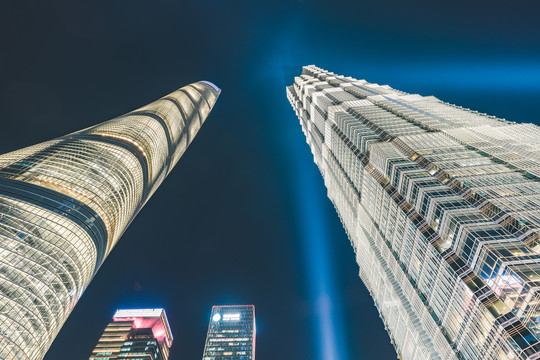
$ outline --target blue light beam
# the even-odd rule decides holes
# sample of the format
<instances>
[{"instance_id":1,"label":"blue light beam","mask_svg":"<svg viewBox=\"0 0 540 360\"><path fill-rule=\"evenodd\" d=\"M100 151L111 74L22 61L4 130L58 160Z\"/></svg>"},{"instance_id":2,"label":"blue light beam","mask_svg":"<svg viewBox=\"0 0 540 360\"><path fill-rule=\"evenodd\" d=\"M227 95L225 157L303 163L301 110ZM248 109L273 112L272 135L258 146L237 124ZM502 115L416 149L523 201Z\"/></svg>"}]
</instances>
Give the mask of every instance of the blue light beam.
<instances>
[{"instance_id":1,"label":"blue light beam","mask_svg":"<svg viewBox=\"0 0 540 360\"><path fill-rule=\"evenodd\" d=\"M305 143L299 140L296 144L289 144L293 154L290 159L293 163L294 169L294 192L296 196L297 216L299 223L301 243L303 249L305 269L307 276L309 293L316 318L316 327L315 332L318 339L320 360L341 360L348 359L342 322L341 305L342 300L334 285L333 265L331 255L327 221L325 214L323 201L327 201L321 188L320 181L320 176L316 171L311 161L307 161L302 154L306 152L299 147ZM296 132L301 133L297 127Z\"/></svg>"},{"instance_id":2,"label":"blue light beam","mask_svg":"<svg viewBox=\"0 0 540 360\"><path fill-rule=\"evenodd\" d=\"M318 360L348 360L347 334L345 330L341 309L343 302L340 292L335 289L336 278L333 270L335 266L332 261L332 249L328 226L328 219L330 215L326 210L328 206L323 180L314 163L298 120L285 95L285 86L290 85L300 68L297 61L290 61L292 55L290 50L294 47L289 35L280 38L282 51L276 51L264 59L265 65L257 67L258 71L255 78L258 87L262 83L266 84L269 91L265 93L269 111L274 112L274 118L280 123L269 126L269 133L276 131L272 139L278 147L277 152L281 154L280 158L292 177L286 181L292 190L295 219L298 225L299 240L305 274L310 306L313 310L313 332L317 348L316 352ZM288 73L293 67L294 73Z\"/></svg>"}]
</instances>

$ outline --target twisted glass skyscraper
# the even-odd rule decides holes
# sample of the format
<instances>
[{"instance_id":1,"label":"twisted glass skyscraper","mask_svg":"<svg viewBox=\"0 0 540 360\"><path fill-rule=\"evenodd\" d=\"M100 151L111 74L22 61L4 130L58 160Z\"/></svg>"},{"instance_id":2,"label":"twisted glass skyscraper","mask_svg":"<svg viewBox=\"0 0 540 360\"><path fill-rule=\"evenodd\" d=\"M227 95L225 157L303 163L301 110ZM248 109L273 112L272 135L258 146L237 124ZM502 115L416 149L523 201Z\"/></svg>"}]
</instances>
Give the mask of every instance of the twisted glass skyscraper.
<instances>
[{"instance_id":1,"label":"twisted glass skyscraper","mask_svg":"<svg viewBox=\"0 0 540 360\"><path fill-rule=\"evenodd\" d=\"M148 105L120 117L69 135L0 156L0 359L28 360L41 359L86 287L128 225L175 165L195 136L216 102L220 90L211 83L202 81L182 88Z\"/></svg>"},{"instance_id":2,"label":"twisted glass skyscraper","mask_svg":"<svg viewBox=\"0 0 540 360\"><path fill-rule=\"evenodd\" d=\"M355 251L361 277L371 294L401 359L540 359L540 182L540 128L531 124L517 124L443 102L434 97L409 94L391 88L336 74L308 65L287 90L287 96L296 112L328 191Z\"/></svg>"}]
</instances>

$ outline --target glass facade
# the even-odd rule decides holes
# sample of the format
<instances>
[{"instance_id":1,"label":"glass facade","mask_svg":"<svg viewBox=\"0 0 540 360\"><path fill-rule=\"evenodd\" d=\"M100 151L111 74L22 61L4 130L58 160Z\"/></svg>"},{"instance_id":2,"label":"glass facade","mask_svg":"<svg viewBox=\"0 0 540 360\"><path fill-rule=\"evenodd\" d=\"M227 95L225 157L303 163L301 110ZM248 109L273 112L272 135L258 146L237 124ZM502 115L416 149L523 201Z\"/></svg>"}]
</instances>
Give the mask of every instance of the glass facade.
<instances>
[{"instance_id":1,"label":"glass facade","mask_svg":"<svg viewBox=\"0 0 540 360\"><path fill-rule=\"evenodd\" d=\"M146 106L101 124L46 142L0 156L0 359L29 360L41 359L94 275L129 224L178 161L204 122L220 94L220 90L209 82L197 82L180 89Z\"/></svg>"},{"instance_id":2,"label":"glass facade","mask_svg":"<svg viewBox=\"0 0 540 360\"><path fill-rule=\"evenodd\" d=\"M436 97L410 94L389 87L338 75L313 66L305 66L303 72L287 90L287 96L295 111L334 205L355 251L361 278L371 294L401 359L535 359L540 358L540 153L540 128L531 124L518 124L440 101Z\"/></svg>"},{"instance_id":3,"label":"glass facade","mask_svg":"<svg viewBox=\"0 0 540 360\"><path fill-rule=\"evenodd\" d=\"M92 360L168 360L169 356L169 350L173 342L173 338L167 318L166 314L164 309L135 309L131 310L118 310L115 314L111 323L107 326L98 342L89 359Z\"/></svg>"},{"instance_id":4,"label":"glass facade","mask_svg":"<svg viewBox=\"0 0 540 360\"><path fill-rule=\"evenodd\" d=\"M211 314L207 337L203 356L203 360L255 360L255 342L256 338L255 317L255 309L253 305L234 305L232 306L213 306Z\"/></svg>"}]
</instances>

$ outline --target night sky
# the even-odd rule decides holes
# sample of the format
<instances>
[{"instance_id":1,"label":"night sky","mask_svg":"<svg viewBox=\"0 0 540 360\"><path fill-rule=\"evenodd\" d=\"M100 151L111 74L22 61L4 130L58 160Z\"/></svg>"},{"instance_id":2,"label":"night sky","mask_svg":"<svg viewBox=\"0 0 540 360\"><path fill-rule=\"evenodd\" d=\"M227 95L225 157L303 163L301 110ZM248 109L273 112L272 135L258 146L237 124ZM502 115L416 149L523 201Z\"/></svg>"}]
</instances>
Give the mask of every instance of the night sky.
<instances>
[{"instance_id":1,"label":"night sky","mask_svg":"<svg viewBox=\"0 0 540 360\"><path fill-rule=\"evenodd\" d=\"M3 3L0 18L0 107L1 111L0 154L79 130L133 110L196 80L210 80L222 89L222 95L186 154L128 229L101 268L50 349L45 360L86 360L116 308L166 307L175 339L170 360L201 359L212 304L255 304L257 321L257 360L291 359L338 360L359 359L392 359L396 356L369 294L358 277L354 253L330 201L297 120L284 92L304 65L313 64L341 74L391 86L407 92L434 95L443 100L514 121L538 123L540 108L540 7L532 1L331 1L315 0L285 1L227 0L191 1L154 0L108 1L19 0Z\"/></svg>"}]
</instances>

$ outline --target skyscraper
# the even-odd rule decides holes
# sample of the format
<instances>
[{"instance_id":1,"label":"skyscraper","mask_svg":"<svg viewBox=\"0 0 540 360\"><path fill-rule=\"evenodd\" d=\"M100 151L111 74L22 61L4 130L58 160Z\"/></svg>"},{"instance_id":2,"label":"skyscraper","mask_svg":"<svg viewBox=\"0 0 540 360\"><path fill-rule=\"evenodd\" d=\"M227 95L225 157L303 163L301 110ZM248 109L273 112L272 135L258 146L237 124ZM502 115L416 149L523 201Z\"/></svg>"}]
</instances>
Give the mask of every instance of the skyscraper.
<instances>
[{"instance_id":1,"label":"skyscraper","mask_svg":"<svg viewBox=\"0 0 540 360\"><path fill-rule=\"evenodd\" d=\"M173 338L167 318L166 314L164 309L135 309L131 310L118 310L113 317L113 321L106 327L102 336L99 340L89 359L92 360L127 360L131 359L136 360L167 360L169 357L169 350L172 344Z\"/></svg>"},{"instance_id":2,"label":"skyscraper","mask_svg":"<svg viewBox=\"0 0 540 360\"><path fill-rule=\"evenodd\" d=\"M182 88L146 106L114 119L62 137L0 156L0 358L34 360L42 358L71 311L98 269L129 224L178 161L199 130L219 96L220 90L212 83L201 81Z\"/></svg>"},{"instance_id":3,"label":"skyscraper","mask_svg":"<svg viewBox=\"0 0 540 360\"><path fill-rule=\"evenodd\" d=\"M255 360L255 355L256 328L255 326L255 309L253 305L226 305L222 306L213 306L203 356L203 360Z\"/></svg>"},{"instance_id":4,"label":"skyscraper","mask_svg":"<svg viewBox=\"0 0 540 360\"><path fill-rule=\"evenodd\" d=\"M303 72L287 90L287 96L296 112L326 186L355 252L361 278L371 294L401 359L540 359L540 246L538 236L540 228L540 129L533 124L518 124L446 103L434 97L406 93L389 87L338 75L313 66L305 66Z\"/></svg>"}]
</instances>

